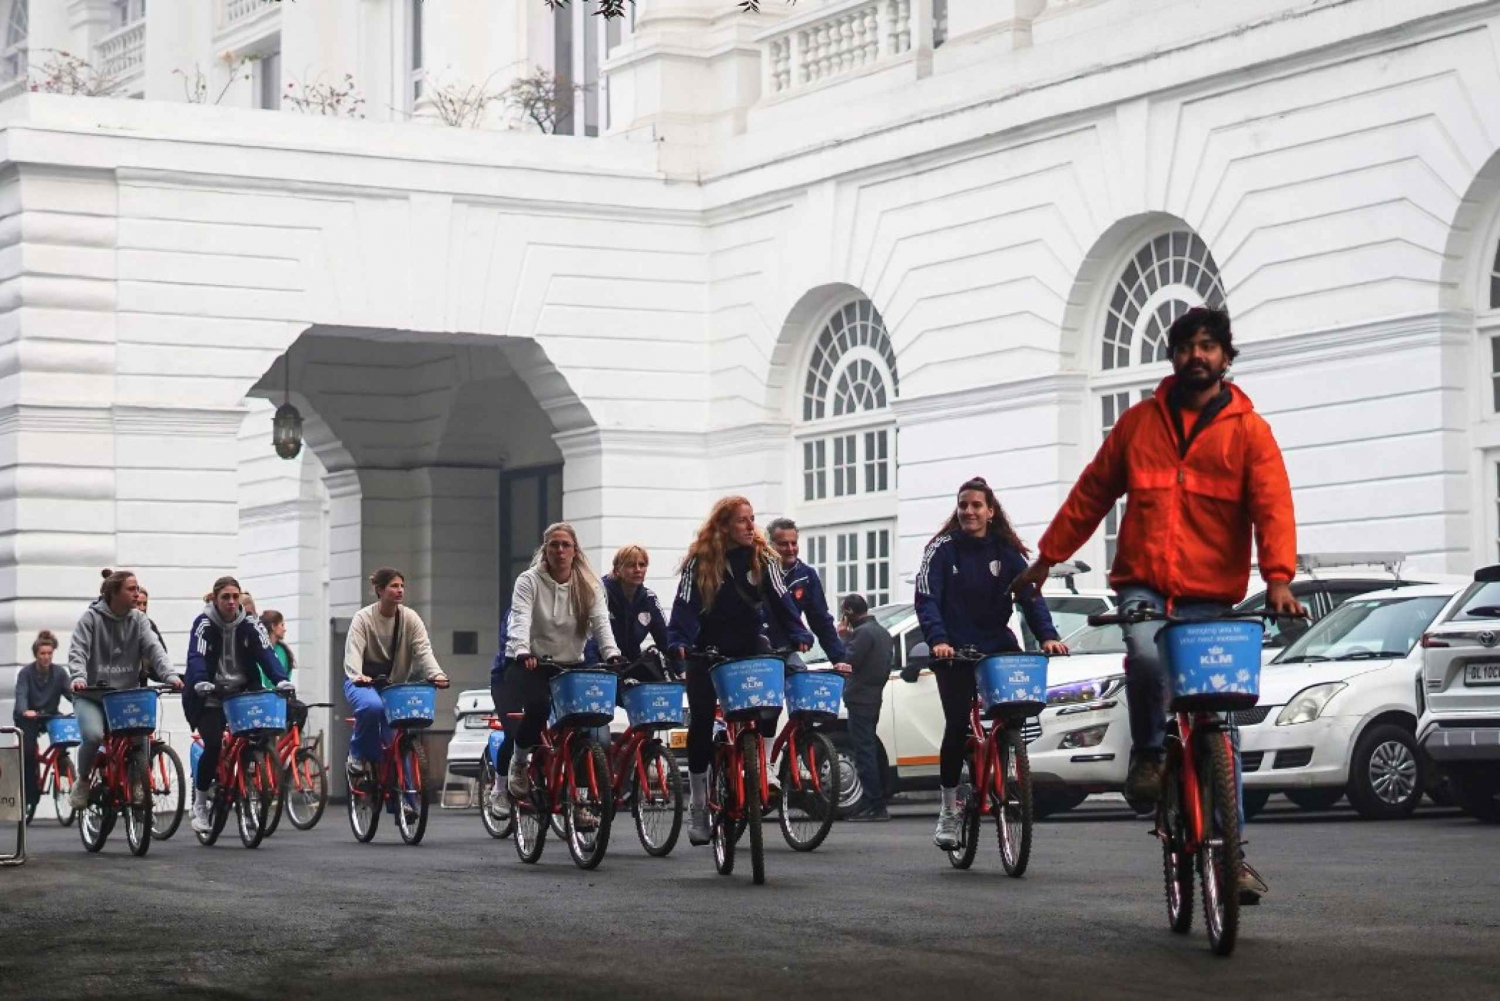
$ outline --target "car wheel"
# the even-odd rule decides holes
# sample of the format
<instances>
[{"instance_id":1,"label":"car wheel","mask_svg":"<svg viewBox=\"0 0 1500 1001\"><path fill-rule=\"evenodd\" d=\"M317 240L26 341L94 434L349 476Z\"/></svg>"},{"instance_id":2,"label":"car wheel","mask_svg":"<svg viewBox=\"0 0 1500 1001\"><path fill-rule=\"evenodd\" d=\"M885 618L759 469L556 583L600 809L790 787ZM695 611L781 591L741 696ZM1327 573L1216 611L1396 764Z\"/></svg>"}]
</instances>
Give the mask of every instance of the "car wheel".
<instances>
[{"instance_id":1,"label":"car wheel","mask_svg":"<svg viewBox=\"0 0 1500 1001\"><path fill-rule=\"evenodd\" d=\"M1285 791L1284 795L1301 809L1312 811L1321 811L1330 809L1344 797L1346 791L1342 788L1309 788Z\"/></svg>"},{"instance_id":2,"label":"car wheel","mask_svg":"<svg viewBox=\"0 0 1500 1001\"><path fill-rule=\"evenodd\" d=\"M1355 748L1351 763L1348 796L1359 814L1368 819L1394 819L1411 815L1420 801L1425 778L1423 765L1412 732L1393 724L1380 724L1369 729L1360 739Z\"/></svg>"},{"instance_id":3,"label":"car wheel","mask_svg":"<svg viewBox=\"0 0 1500 1001\"><path fill-rule=\"evenodd\" d=\"M857 769L851 745L846 734L830 734L834 741L840 770L839 779L839 801L836 807L836 816L841 819L852 812L862 800L864 795L863 785Z\"/></svg>"},{"instance_id":4,"label":"car wheel","mask_svg":"<svg viewBox=\"0 0 1500 1001\"><path fill-rule=\"evenodd\" d=\"M1081 805L1088 796L1087 792L1064 786L1053 786L1049 787L1038 787L1033 790L1033 815L1035 819L1040 819L1053 815L1068 812Z\"/></svg>"},{"instance_id":5,"label":"car wheel","mask_svg":"<svg viewBox=\"0 0 1500 1001\"><path fill-rule=\"evenodd\" d=\"M1243 790L1243 805L1245 820L1249 820L1263 810L1269 800L1271 792L1263 790L1247 790Z\"/></svg>"},{"instance_id":6,"label":"car wheel","mask_svg":"<svg viewBox=\"0 0 1500 1001\"><path fill-rule=\"evenodd\" d=\"M1452 787L1459 804L1465 811L1484 823L1500 823L1500 776L1476 766L1473 770L1455 771L1450 776Z\"/></svg>"}]
</instances>

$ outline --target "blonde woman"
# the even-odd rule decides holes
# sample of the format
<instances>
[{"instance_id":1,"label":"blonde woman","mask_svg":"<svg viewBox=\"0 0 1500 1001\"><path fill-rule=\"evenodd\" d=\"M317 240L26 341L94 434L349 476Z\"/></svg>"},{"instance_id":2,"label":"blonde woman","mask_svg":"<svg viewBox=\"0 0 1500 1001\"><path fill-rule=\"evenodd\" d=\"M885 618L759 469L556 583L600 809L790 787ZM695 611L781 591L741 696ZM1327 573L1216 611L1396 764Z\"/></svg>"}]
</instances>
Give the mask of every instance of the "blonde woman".
<instances>
[{"instance_id":1,"label":"blonde woman","mask_svg":"<svg viewBox=\"0 0 1500 1001\"><path fill-rule=\"evenodd\" d=\"M519 799L531 794L527 767L531 753L539 739L550 710L549 680L557 670L540 668L539 658L545 657L561 665L582 664L586 645L591 637L610 664L624 663L611 628L604 588L579 547L576 531L567 522L549 525L530 568L519 575L514 586L506 650L508 664L503 676L507 705L520 706L525 716L514 734L514 751L506 778L511 794Z\"/></svg>"},{"instance_id":2,"label":"blonde woman","mask_svg":"<svg viewBox=\"0 0 1500 1001\"><path fill-rule=\"evenodd\" d=\"M770 649L767 630L773 623L777 635L785 635L801 652L809 649L813 641L783 580L778 557L756 526L753 508L743 496L721 498L699 530L683 562L680 582L668 627L668 644L679 661L695 650L712 647L727 658L751 657ZM710 841L707 807L707 770L710 763L717 698L706 661L697 658L688 663L687 688L690 716L687 742L691 800L689 843L702 846Z\"/></svg>"}]
</instances>

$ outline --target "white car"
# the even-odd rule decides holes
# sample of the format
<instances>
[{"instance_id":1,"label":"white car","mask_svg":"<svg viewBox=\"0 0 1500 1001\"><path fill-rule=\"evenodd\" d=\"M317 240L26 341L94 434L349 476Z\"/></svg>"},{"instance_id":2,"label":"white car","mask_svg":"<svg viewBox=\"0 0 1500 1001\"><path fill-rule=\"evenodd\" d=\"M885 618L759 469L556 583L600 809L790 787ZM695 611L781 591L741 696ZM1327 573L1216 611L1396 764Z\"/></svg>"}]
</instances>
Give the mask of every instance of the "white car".
<instances>
[{"instance_id":1,"label":"white car","mask_svg":"<svg viewBox=\"0 0 1500 1001\"><path fill-rule=\"evenodd\" d=\"M1460 588L1452 584L1407 586L1367 592L1349 599L1310 628L1262 670L1259 704L1233 714L1240 731L1246 816L1258 811L1272 792L1283 791L1297 804L1314 809L1330 806L1346 794L1360 815L1375 819L1409 816L1425 792L1426 766L1416 744L1417 707L1416 681L1422 663L1421 636L1454 601Z\"/></svg>"},{"instance_id":2,"label":"white car","mask_svg":"<svg viewBox=\"0 0 1500 1001\"><path fill-rule=\"evenodd\" d=\"M1418 742L1437 772L1447 779L1457 802L1470 814L1489 823L1500 822L1500 565L1482 568L1443 618L1422 636L1423 666L1416 693L1423 710L1418 729Z\"/></svg>"}]
</instances>

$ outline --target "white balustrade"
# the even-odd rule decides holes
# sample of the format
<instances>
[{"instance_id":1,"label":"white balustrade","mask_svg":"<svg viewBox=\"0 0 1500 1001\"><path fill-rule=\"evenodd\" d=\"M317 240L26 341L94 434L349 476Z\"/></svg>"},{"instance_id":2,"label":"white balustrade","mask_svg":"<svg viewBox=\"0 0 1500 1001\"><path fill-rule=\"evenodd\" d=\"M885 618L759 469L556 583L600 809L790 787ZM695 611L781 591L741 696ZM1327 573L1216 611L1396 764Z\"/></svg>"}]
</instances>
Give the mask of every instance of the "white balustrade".
<instances>
[{"instance_id":1,"label":"white balustrade","mask_svg":"<svg viewBox=\"0 0 1500 1001\"><path fill-rule=\"evenodd\" d=\"M103 76L107 79L122 82L143 72L147 21L141 19L103 37L95 46L97 58Z\"/></svg>"},{"instance_id":2,"label":"white balustrade","mask_svg":"<svg viewBox=\"0 0 1500 1001\"><path fill-rule=\"evenodd\" d=\"M279 6L272 0L218 0L218 31L222 33L259 14L267 8Z\"/></svg>"},{"instance_id":3,"label":"white balustrade","mask_svg":"<svg viewBox=\"0 0 1500 1001\"><path fill-rule=\"evenodd\" d=\"M912 3L940 4L946 15L946 0L837 0L793 17L760 36L766 95L782 94L871 67L909 52L912 47Z\"/></svg>"}]
</instances>

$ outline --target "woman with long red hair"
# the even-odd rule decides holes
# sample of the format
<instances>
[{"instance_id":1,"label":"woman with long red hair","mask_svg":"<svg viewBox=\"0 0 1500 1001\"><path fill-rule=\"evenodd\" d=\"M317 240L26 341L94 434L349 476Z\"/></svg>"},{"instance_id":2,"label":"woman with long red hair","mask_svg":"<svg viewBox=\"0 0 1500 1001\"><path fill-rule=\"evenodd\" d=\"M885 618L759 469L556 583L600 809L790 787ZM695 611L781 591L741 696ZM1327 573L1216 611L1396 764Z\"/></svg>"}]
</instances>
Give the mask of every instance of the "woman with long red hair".
<instances>
[{"instance_id":1,"label":"woman with long red hair","mask_svg":"<svg viewBox=\"0 0 1500 1001\"><path fill-rule=\"evenodd\" d=\"M770 650L767 629L773 617L778 628L803 652L814 642L783 582L779 559L755 524L753 507L745 497L731 496L719 500L699 530L681 566L681 578L667 631L669 648L679 660L688 658L687 687L690 715L687 743L691 799L689 839L696 846L710 843L707 803L707 771L712 755L713 730L717 700L706 659L689 653L713 648L726 658L752 657ZM773 724L762 724L764 736L771 737Z\"/></svg>"}]
</instances>

